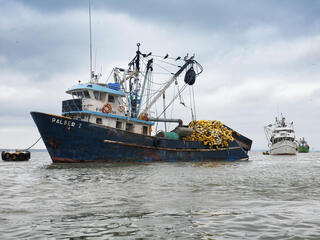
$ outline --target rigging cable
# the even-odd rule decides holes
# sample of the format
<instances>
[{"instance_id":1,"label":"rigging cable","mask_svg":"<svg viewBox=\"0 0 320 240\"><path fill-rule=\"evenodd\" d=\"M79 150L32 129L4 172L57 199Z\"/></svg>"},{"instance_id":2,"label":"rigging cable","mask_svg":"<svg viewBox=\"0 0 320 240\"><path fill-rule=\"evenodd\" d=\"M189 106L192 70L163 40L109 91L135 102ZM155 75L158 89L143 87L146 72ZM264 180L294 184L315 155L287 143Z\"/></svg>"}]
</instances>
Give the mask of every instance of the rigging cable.
<instances>
[{"instance_id":1,"label":"rigging cable","mask_svg":"<svg viewBox=\"0 0 320 240\"><path fill-rule=\"evenodd\" d=\"M178 61L177 60L181 59L181 57L167 57L166 59L170 59ZM164 56L156 55L149 55L153 57L165 59L165 58Z\"/></svg>"},{"instance_id":2,"label":"rigging cable","mask_svg":"<svg viewBox=\"0 0 320 240\"><path fill-rule=\"evenodd\" d=\"M156 122L155 133L159 132L158 131L158 126L159 122L158 121ZM155 102L155 112L157 117L158 114L157 111L158 113L157 108L157 102Z\"/></svg>"},{"instance_id":3,"label":"rigging cable","mask_svg":"<svg viewBox=\"0 0 320 240\"><path fill-rule=\"evenodd\" d=\"M166 71L172 74L169 70L163 67L155 62L154 63L154 64Z\"/></svg>"},{"instance_id":4,"label":"rigging cable","mask_svg":"<svg viewBox=\"0 0 320 240\"><path fill-rule=\"evenodd\" d=\"M37 144L42 137L40 136L38 140L28 148L27 149L23 149L23 151L27 151L33 147L33 146Z\"/></svg>"},{"instance_id":5,"label":"rigging cable","mask_svg":"<svg viewBox=\"0 0 320 240\"><path fill-rule=\"evenodd\" d=\"M147 97L145 102L141 104L141 107L147 104L152 97L153 96L161 90L161 86L158 90L154 91L152 89L153 85L163 86L163 85L167 84L168 81L164 83L161 84L153 82L150 77L148 80L147 89ZM186 83L180 90L176 79L176 83L178 90L178 94L177 92L176 96L174 91L173 98L171 101L163 110L158 116L158 114L157 108L156 111L156 115L159 117L173 104L177 97L179 97L180 101L180 102L183 106L187 107L183 101L182 98L181 94L185 89L187 85ZM194 88L190 89L189 90L190 100L192 119L195 120L196 118L196 107L194 95ZM195 65L196 71L195 75L197 76L203 72L203 67L195 60L193 60L193 64ZM166 68L162 66L155 62L154 63L155 65L164 70L168 72L168 74L173 74ZM171 66L180 67L178 66L159 59L156 59L163 63L173 65ZM160 57L165 59L169 57L163 57L155 55L151 55L151 56L160 58ZM145 60L142 58L140 59L143 65L146 65ZM172 116L173 109L171 110L171 114Z\"/></svg>"},{"instance_id":6,"label":"rigging cable","mask_svg":"<svg viewBox=\"0 0 320 240\"><path fill-rule=\"evenodd\" d=\"M193 98L194 112L195 120L194 118L195 122L197 120L196 111L196 107L194 93L194 87L192 84L192 94Z\"/></svg>"},{"instance_id":7,"label":"rigging cable","mask_svg":"<svg viewBox=\"0 0 320 240\"><path fill-rule=\"evenodd\" d=\"M170 65L177 67L181 67L179 65L171 63L158 59L155 61L157 61Z\"/></svg>"},{"instance_id":8,"label":"rigging cable","mask_svg":"<svg viewBox=\"0 0 320 240\"><path fill-rule=\"evenodd\" d=\"M180 93L175 96L174 97L164 110L166 110L175 100L179 95L181 93L179 92ZM184 91L184 90L187 86L187 84L186 84L182 87L181 92ZM164 111L163 112L162 111L160 115L158 115L158 118L162 115Z\"/></svg>"},{"instance_id":9,"label":"rigging cable","mask_svg":"<svg viewBox=\"0 0 320 240\"><path fill-rule=\"evenodd\" d=\"M180 92L178 82L176 79L175 84L177 85L178 91L179 96L180 104L186 107L186 106L183 100L181 94L181 90Z\"/></svg>"},{"instance_id":10,"label":"rigging cable","mask_svg":"<svg viewBox=\"0 0 320 240\"><path fill-rule=\"evenodd\" d=\"M197 73L196 72L196 76L200 75L203 71L203 69L202 65L195 60L193 60L197 67L198 68L201 70Z\"/></svg>"},{"instance_id":11,"label":"rigging cable","mask_svg":"<svg viewBox=\"0 0 320 240\"><path fill-rule=\"evenodd\" d=\"M110 77L114 71L114 70L113 68L109 75L107 79L106 80L106 84L108 82Z\"/></svg>"},{"instance_id":12,"label":"rigging cable","mask_svg":"<svg viewBox=\"0 0 320 240\"><path fill-rule=\"evenodd\" d=\"M189 94L190 100L190 104L191 108L190 106L191 114L191 118L193 122L195 120L194 117L193 109L192 100L191 87L189 87Z\"/></svg>"},{"instance_id":13,"label":"rigging cable","mask_svg":"<svg viewBox=\"0 0 320 240\"><path fill-rule=\"evenodd\" d=\"M174 101L172 104L172 106L170 116L171 120L173 117L174 105ZM175 96L175 90L176 86L174 86L173 89L173 96ZM171 123L169 121L168 128L172 127L171 126Z\"/></svg>"},{"instance_id":14,"label":"rigging cable","mask_svg":"<svg viewBox=\"0 0 320 240\"><path fill-rule=\"evenodd\" d=\"M167 75L172 74L171 72L166 69L162 68L168 72L156 72L152 71L153 74L169 74ZM146 60L141 59L143 60L141 60L144 66L146 67L147 65L145 61ZM156 65L160 66L157 64L156 64Z\"/></svg>"},{"instance_id":15,"label":"rigging cable","mask_svg":"<svg viewBox=\"0 0 320 240\"><path fill-rule=\"evenodd\" d=\"M167 71L167 73L159 72L161 73L152 72L155 74L169 74L173 75L174 74L167 69L159 64L158 65L155 61L158 61L166 64L171 65L178 68L181 66L175 64L164 61L163 60L155 59L154 62L153 63L158 66L158 67L163 69L163 70ZM143 62L146 60L142 59Z\"/></svg>"},{"instance_id":16,"label":"rigging cable","mask_svg":"<svg viewBox=\"0 0 320 240\"><path fill-rule=\"evenodd\" d=\"M167 107L166 109L165 96L165 92L163 92L163 107L164 111L163 109L164 115L164 119L166 119L166 111ZM167 133L167 124L168 123L164 122L165 130Z\"/></svg>"}]
</instances>

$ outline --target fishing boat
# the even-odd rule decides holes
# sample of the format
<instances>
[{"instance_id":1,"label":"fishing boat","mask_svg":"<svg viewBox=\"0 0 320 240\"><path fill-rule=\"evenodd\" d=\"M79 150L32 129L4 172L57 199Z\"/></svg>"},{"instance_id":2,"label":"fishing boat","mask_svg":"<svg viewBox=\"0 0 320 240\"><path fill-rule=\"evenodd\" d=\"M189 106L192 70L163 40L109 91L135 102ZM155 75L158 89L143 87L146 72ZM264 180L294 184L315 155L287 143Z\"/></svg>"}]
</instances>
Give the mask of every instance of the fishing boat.
<instances>
[{"instance_id":1,"label":"fishing boat","mask_svg":"<svg viewBox=\"0 0 320 240\"><path fill-rule=\"evenodd\" d=\"M288 124L286 121L285 117L281 114L281 118L279 120L276 116L275 121L275 123L264 127L265 133L268 143L269 151L268 151L270 155L295 155L297 150L297 145L295 141L295 134L293 126L293 122L292 122Z\"/></svg>"},{"instance_id":2,"label":"fishing boat","mask_svg":"<svg viewBox=\"0 0 320 240\"><path fill-rule=\"evenodd\" d=\"M300 153L307 153L309 152L309 148L310 148L307 142L304 138L304 137L300 139L299 139L298 143L298 147L297 151Z\"/></svg>"},{"instance_id":3,"label":"fishing boat","mask_svg":"<svg viewBox=\"0 0 320 240\"><path fill-rule=\"evenodd\" d=\"M167 161L225 161L248 160L248 152L251 148L252 141L246 137L217 121L196 121L194 94L189 95L194 98L189 107L182 101L182 94L187 88L193 94L193 85L196 79L203 69L193 56L178 57L158 56L151 53L145 54L140 51L140 44L137 44L137 50L135 56L129 63L127 68L116 67L112 70L113 82L100 82L101 74L96 74L90 65L90 76L89 81L85 83L79 82L65 92L73 98L62 101L62 115L38 112L30 112L53 162L92 162L99 161L112 162ZM170 78L157 85L153 77L154 67L157 58L160 63L169 60L180 64L175 64L176 71L169 74ZM191 110L192 122L185 126L180 118L166 117L167 110L179 98L181 106ZM166 103L165 96L172 84L177 89L170 102ZM163 106L161 111L154 110L156 103L162 100ZM184 79L183 86L179 87L180 77L184 72ZM175 124L172 129L168 129L170 124ZM156 85L156 91L152 88Z\"/></svg>"}]
</instances>

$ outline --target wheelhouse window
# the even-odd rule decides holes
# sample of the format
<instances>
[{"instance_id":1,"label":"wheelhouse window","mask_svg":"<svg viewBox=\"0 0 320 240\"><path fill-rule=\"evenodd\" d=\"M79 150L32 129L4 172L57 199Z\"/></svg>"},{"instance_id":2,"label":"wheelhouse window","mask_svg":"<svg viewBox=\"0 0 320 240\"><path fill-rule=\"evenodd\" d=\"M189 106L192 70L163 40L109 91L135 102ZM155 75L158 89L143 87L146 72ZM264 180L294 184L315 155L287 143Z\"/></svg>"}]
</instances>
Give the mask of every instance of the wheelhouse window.
<instances>
[{"instance_id":1,"label":"wheelhouse window","mask_svg":"<svg viewBox=\"0 0 320 240\"><path fill-rule=\"evenodd\" d=\"M122 129L122 122L120 121L116 121L116 128L118 129Z\"/></svg>"},{"instance_id":2,"label":"wheelhouse window","mask_svg":"<svg viewBox=\"0 0 320 240\"><path fill-rule=\"evenodd\" d=\"M94 97L96 100L104 101L105 97L105 93L97 91L93 91Z\"/></svg>"},{"instance_id":3,"label":"wheelhouse window","mask_svg":"<svg viewBox=\"0 0 320 240\"><path fill-rule=\"evenodd\" d=\"M86 89L84 92L83 90L84 98L90 98L90 95L88 91Z\"/></svg>"},{"instance_id":4,"label":"wheelhouse window","mask_svg":"<svg viewBox=\"0 0 320 240\"><path fill-rule=\"evenodd\" d=\"M110 102L114 103L115 101L115 97L114 96L109 94L108 97L108 102Z\"/></svg>"},{"instance_id":5,"label":"wheelhouse window","mask_svg":"<svg viewBox=\"0 0 320 240\"><path fill-rule=\"evenodd\" d=\"M84 96L83 92L81 91L76 91L78 92L74 92L73 91L72 96L78 98L83 98Z\"/></svg>"},{"instance_id":6,"label":"wheelhouse window","mask_svg":"<svg viewBox=\"0 0 320 240\"><path fill-rule=\"evenodd\" d=\"M78 91L72 92L72 96L75 98L81 98L79 99L86 98L90 98L90 95L88 91L86 90L84 91Z\"/></svg>"},{"instance_id":7,"label":"wheelhouse window","mask_svg":"<svg viewBox=\"0 0 320 240\"><path fill-rule=\"evenodd\" d=\"M142 130L142 134L147 135L148 133L148 127L147 126L143 126Z\"/></svg>"},{"instance_id":8,"label":"wheelhouse window","mask_svg":"<svg viewBox=\"0 0 320 240\"><path fill-rule=\"evenodd\" d=\"M98 124L102 124L102 119L100 118L96 118L96 123Z\"/></svg>"},{"instance_id":9,"label":"wheelhouse window","mask_svg":"<svg viewBox=\"0 0 320 240\"><path fill-rule=\"evenodd\" d=\"M126 123L126 130L132 132L133 132L134 127L132 123Z\"/></svg>"},{"instance_id":10,"label":"wheelhouse window","mask_svg":"<svg viewBox=\"0 0 320 240\"><path fill-rule=\"evenodd\" d=\"M94 97L96 100L100 100L100 92L94 91L93 90Z\"/></svg>"}]
</instances>

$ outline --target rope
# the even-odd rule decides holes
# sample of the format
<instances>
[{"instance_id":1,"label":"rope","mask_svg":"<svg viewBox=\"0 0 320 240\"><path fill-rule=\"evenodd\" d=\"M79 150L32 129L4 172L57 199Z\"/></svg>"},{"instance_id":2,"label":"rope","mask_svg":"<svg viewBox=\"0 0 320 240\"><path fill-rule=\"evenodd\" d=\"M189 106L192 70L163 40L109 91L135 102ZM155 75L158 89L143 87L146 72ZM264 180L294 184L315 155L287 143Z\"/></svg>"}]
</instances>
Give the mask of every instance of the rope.
<instances>
[{"instance_id":1,"label":"rope","mask_svg":"<svg viewBox=\"0 0 320 240\"><path fill-rule=\"evenodd\" d=\"M108 82L110 77L114 71L114 70L113 68L109 75L107 79L106 80L106 84Z\"/></svg>"},{"instance_id":2,"label":"rope","mask_svg":"<svg viewBox=\"0 0 320 240\"><path fill-rule=\"evenodd\" d=\"M197 67L197 71L196 76L200 75L203 71L203 68L201 64L195 60L194 61ZM200 68L200 72L199 70Z\"/></svg>"},{"instance_id":3,"label":"rope","mask_svg":"<svg viewBox=\"0 0 320 240\"><path fill-rule=\"evenodd\" d=\"M43 137L39 136L41 137L33 144L28 148L26 149L24 149L24 151L28 151L30 149L39 142L39 140Z\"/></svg>"},{"instance_id":4,"label":"rope","mask_svg":"<svg viewBox=\"0 0 320 240\"><path fill-rule=\"evenodd\" d=\"M177 64L175 64L168 62L158 59L155 61L157 61L170 65L177 67L179 67L179 65Z\"/></svg>"},{"instance_id":5,"label":"rope","mask_svg":"<svg viewBox=\"0 0 320 240\"><path fill-rule=\"evenodd\" d=\"M189 87L189 92L190 100L190 104L191 108L190 106L191 114L192 121L196 120L195 119L193 109L192 98L191 91L191 87Z\"/></svg>"},{"instance_id":6,"label":"rope","mask_svg":"<svg viewBox=\"0 0 320 240\"><path fill-rule=\"evenodd\" d=\"M193 106L194 112L194 116L196 121L197 119L196 110L196 106L194 94L194 88L192 85L191 89L192 87L192 92L193 104L194 108Z\"/></svg>"},{"instance_id":7,"label":"rope","mask_svg":"<svg viewBox=\"0 0 320 240\"><path fill-rule=\"evenodd\" d=\"M173 116L174 106L175 101L174 103L173 101L171 109L171 113L170 117L172 120ZM176 84L173 88L173 96L175 96L175 92ZM171 123L169 121L168 128L170 128L171 127Z\"/></svg>"},{"instance_id":8,"label":"rope","mask_svg":"<svg viewBox=\"0 0 320 240\"><path fill-rule=\"evenodd\" d=\"M182 88L180 92L179 90L179 94L178 94L175 96L174 97L166 107L157 117L159 118L164 112L165 111L166 111L168 107L172 104L179 95L181 91L182 93L187 86L187 84L185 84Z\"/></svg>"},{"instance_id":9,"label":"rope","mask_svg":"<svg viewBox=\"0 0 320 240\"><path fill-rule=\"evenodd\" d=\"M164 56L158 55L150 55L150 56L164 59ZM170 59L175 60L179 57L168 57L165 59ZM181 60L183 59L178 59Z\"/></svg>"},{"instance_id":10,"label":"rope","mask_svg":"<svg viewBox=\"0 0 320 240\"><path fill-rule=\"evenodd\" d=\"M170 73L172 72L167 69L163 67L155 62L153 63L156 65L160 68L168 72L169 73Z\"/></svg>"}]
</instances>

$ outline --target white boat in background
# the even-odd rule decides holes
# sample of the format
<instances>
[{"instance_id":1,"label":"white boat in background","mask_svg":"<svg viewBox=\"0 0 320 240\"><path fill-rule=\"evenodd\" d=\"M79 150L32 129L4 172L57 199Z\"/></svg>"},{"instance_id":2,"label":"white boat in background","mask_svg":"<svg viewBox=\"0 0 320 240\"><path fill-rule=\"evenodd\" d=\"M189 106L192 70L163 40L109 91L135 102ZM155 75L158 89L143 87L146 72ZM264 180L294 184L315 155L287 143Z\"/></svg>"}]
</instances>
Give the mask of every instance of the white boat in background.
<instances>
[{"instance_id":1,"label":"white boat in background","mask_svg":"<svg viewBox=\"0 0 320 240\"><path fill-rule=\"evenodd\" d=\"M297 145L295 139L295 134L293 126L293 121L289 124L286 123L286 118L281 115L281 120L279 120L276 116L275 123L273 124L268 124L270 125L264 127L266 137L268 142L269 152L270 155L296 155L297 147Z\"/></svg>"}]
</instances>

